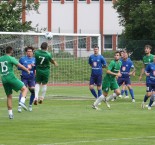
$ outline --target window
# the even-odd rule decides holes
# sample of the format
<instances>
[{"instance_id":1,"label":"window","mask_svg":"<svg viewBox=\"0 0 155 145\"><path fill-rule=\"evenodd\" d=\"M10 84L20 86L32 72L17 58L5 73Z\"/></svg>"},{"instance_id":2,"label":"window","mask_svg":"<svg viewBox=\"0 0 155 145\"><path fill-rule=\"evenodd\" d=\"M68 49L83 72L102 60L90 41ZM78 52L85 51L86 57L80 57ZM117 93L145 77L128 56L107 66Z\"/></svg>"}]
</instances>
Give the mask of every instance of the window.
<instances>
[{"instance_id":1,"label":"window","mask_svg":"<svg viewBox=\"0 0 155 145\"><path fill-rule=\"evenodd\" d=\"M74 39L75 38L71 36L66 36L65 39L66 44L65 42L66 48L73 49Z\"/></svg>"},{"instance_id":2,"label":"window","mask_svg":"<svg viewBox=\"0 0 155 145\"><path fill-rule=\"evenodd\" d=\"M91 48L95 48L93 47L98 46L98 38L96 37L91 37Z\"/></svg>"},{"instance_id":3,"label":"window","mask_svg":"<svg viewBox=\"0 0 155 145\"><path fill-rule=\"evenodd\" d=\"M78 37L78 48L86 48L86 37Z\"/></svg>"},{"instance_id":4,"label":"window","mask_svg":"<svg viewBox=\"0 0 155 145\"><path fill-rule=\"evenodd\" d=\"M107 49L112 49L112 35L105 35L104 38L104 48Z\"/></svg>"},{"instance_id":5,"label":"window","mask_svg":"<svg viewBox=\"0 0 155 145\"><path fill-rule=\"evenodd\" d=\"M100 1L98 0L91 0L94 1Z\"/></svg>"}]
</instances>

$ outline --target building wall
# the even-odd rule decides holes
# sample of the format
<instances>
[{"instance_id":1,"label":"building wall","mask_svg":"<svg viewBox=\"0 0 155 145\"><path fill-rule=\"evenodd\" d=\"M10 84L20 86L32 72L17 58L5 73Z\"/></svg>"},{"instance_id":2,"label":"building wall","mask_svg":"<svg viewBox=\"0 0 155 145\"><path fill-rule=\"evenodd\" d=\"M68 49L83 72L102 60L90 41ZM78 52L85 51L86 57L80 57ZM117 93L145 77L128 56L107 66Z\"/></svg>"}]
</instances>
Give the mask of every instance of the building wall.
<instances>
[{"instance_id":1,"label":"building wall","mask_svg":"<svg viewBox=\"0 0 155 145\"><path fill-rule=\"evenodd\" d=\"M75 33L73 32L82 33L89 33L98 34L103 33L102 41L103 45L102 45L104 49L112 49L116 50L117 46L115 41L117 41L117 36L121 34L123 27L119 26L118 15L114 9L113 10L113 5L112 1L105 1L103 0L103 17L104 18L100 18L101 14L100 15L102 6L100 6L100 2L98 1L88 1L90 0L82 1L77 1L77 19L75 19L76 17L75 13L76 11L74 5L76 1L76 0L72 1L65 1L63 0L59 1L55 1L49 0L52 2L50 3L47 1L40 1L39 14L36 14L36 12L27 12L26 15L26 20L31 20L33 26L36 26L36 24L39 24L39 29L44 28L46 28L46 31L50 30L55 33ZM48 14L49 9L48 5L50 4L51 8L51 14ZM51 19L51 24L49 27L49 15ZM110 45L106 45L106 43L113 43ZM101 24L102 19L103 19L103 26ZM108 46L111 48L106 48L106 46ZM103 27L103 32L102 33L102 29Z\"/></svg>"}]
</instances>

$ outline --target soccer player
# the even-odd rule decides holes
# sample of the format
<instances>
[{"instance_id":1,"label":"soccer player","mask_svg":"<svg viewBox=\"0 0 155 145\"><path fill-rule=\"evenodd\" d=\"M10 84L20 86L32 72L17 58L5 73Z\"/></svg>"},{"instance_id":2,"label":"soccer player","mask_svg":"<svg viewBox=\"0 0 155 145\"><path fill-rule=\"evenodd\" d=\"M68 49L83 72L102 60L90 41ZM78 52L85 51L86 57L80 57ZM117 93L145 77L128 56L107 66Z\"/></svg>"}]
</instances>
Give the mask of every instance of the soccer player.
<instances>
[{"instance_id":1,"label":"soccer player","mask_svg":"<svg viewBox=\"0 0 155 145\"><path fill-rule=\"evenodd\" d=\"M89 86L89 88L92 94L96 99L100 96L102 95L101 84L102 86L102 68L105 68L106 66L106 61L103 56L99 54L99 47L95 46L94 50L94 54L92 54L89 58L89 63L92 69L91 74ZM97 86L98 94L96 92L94 88L94 84L98 85Z\"/></svg>"},{"instance_id":2,"label":"soccer player","mask_svg":"<svg viewBox=\"0 0 155 145\"><path fill-rule=\"evenodd\" d=\"M18 62L15 58L11 56L13 53L13 48L9 46L5 49L6 53L5 55L0 57L0 72L3 85L5 92L7 96L7 103L9 118L12 119L13 119L12 102L12 90L18 91L21 90L22 95L21 99L19 103L26 111L27 109L27 108L25 104L26 95L27 93L27 89L23 82L22 82L18 79L16 77L14 73L13 68L14 65L19 67L24 70L28 73L30 73L30 71Z\"/></svg>"},{"instance_id":3,"label":"soccer player","mask_svg":"<svg viewBox=\"0 0 155 145\"><path fill-rule=\"evenodd\" d=\"M145 56L143 58L143 64L144 64L142 69L141 72L139 79L141 81L143 75L146 67L147 67L147 65L153 62L154 57L155 56L151 54L151 49L153 48L149 45L145 45L144 49L145 53ZM148 76L146 76L146 96L145 94L144 99L141 105L142 109L143 108L145 107L145 103L148 99L150 97L150 93L148 93L149 91L149 87Z\"/></svg>"},{"instance_id":4,"label":"soccer player","mask_svg":"<svg viewBox=\"0 0 155 145\"><path fill-rule=\"evenodd\" d=\"M58 66L57 62L53 60L51 53L50 53L46 50L48 50L48 44L45 42L44 41L41 45L41 50L37 50L35 53L36 65L36 79L35 90L35 94L34 105L37 105L38 103L42 104L43 100L44 100L47 88L47 84L49 79L50 69L50 63L55 64L53 65ZM38 101L38 97L40 89L40 85L42 84L42 95L39 99L39 103Z\"/></svg>"},{"instance_id":5,"label":"soccer player","mask_svg":"<svg viewBox=\"0 0 155 145\"><path fill-rule=\"evenodd\" d=\"M123 84L120 86L122 86L121 93L119 96L121 99L123 96L125 92L125 97L123 98L129 98L128 93L127 86ZM120 60L122 61L124 55L124 51L122 49L120 52L121 56ZM130 59L129 57L128 59Z\"/></svg>"},{"instance_id":6,"label":"soccer player","mask_svg":"<svg viewBox=\"0 0 155 145\"><path fill-rule=\"evenodd\" d=\"M151 107L155 99L155 57L154 55L154 59L153 63L148 64L145 70L145 73L147 77L147 80L148 84L147 85L148 89L147 90L148 96L151 96L150 101L148 106L148 110L151 110Z\"/></svg>"},{"instance_id":7,"label":"soccer player","mask_svg":"<svg viewBox=\"0 0 155 145\"><path fill-rule=\"evenodd\" d=\"M25 71L20 69L19 67L19 70L21 70L21 79L22 81L29 90L31 94L30 96L29 107L29 111L32 111L32 105L35 95L35 90L34 92L35 84L35 57L34 59L33 54L34 48L29 46L30 47L26 47L25 50L26 56L21 57L19 61L20 63L30 70L30 74L29 74ZM22 110L20 104L18 107L18 112L20 113ZM19 101L19 103L22 95L20 92Z\"/></svg>"},{"instance_id":8,"label":"soccer player","mask_svg":"<svg viewBox=\"0 0 155 145\"><path fill-rule=\"evenodd\" d=\"M113 99L115 97L119 95L120 95L120 90L117 82L116 77L120 77L121 75L120 70L122 63L120 60L120 52L116 51L114 56L114 60L111 61L108 67L108 69L102 83L103 96L102 94L99 98L97 98L92 107L94 109L98 109L98 105L101 101L105 101L106 103L108 108L110 108L110 106L108 102L109 101ZM114 90L115 93L114 93L107 98L106 98L108 95L109 89Z\"/></svg>"},{"instance_id":9,"label":"soccer player","mask_svg":"<svg viewBox=\"0 0 155 145\"><path fill-rule=\"evenodd\" d=\"M121 75L122 74L120 78L119 76L117 81L119 86L123 85L122 84L128 87L130 94L132 98L132 102L135 102L134 93L133 88L132 90L130 76L133 75L134 71L135 73L135 69L132 61L130 60L132 59L128 59L128 53L124 50L122 59L121 62L122 60L122 65L120 71ZM131 71L129 70L134 69Z\"/></svg>"}]
</instances>

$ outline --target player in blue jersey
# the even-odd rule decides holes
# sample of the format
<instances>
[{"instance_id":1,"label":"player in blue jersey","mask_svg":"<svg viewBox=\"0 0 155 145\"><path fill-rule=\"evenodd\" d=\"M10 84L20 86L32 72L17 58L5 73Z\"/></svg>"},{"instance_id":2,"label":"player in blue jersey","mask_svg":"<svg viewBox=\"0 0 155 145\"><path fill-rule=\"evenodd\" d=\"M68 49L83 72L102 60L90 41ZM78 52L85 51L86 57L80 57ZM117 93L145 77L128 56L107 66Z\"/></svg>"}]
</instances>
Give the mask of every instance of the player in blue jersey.
<instances>
[{"instance_id":1,"label":"player in blue jersey","mask_svg":"<svg viewBox=\"0 0 155 145\"><path fill-rule=\"evenodd\" d=\"M128 93L127 86L123 84L120 86L122 86L121 93L119 96L121 99L123 96L125 92L125 97L123 98L129 98ZM121 50L120 52L121 56L120 60L122 61L124 54L124 50ZM128 59L130 59L129 57Z\"/></svg>"},{"instance_id":2,"label":"player in blue jersey","mask_svg":"<svg viewBox=\"0 0 155 145\"><path fill-rule=\"evenodd\" d=\"M145 53L145 56L143 58L143 63L144 65L141 71L141 73L139 79L140 80L141 80L143 75L145 71L145 67L146 68L148 64L152 63L154 58L154 55L151 54L151 49L153 48L149 45L145 45L144 49ZM148 99L150 96L149 89L148 91L149 85L148 76L146 76L146 95L144 97L143 101L141 105L142 108L145 108L145 103Z\"/></svg>"},{"instance_id":3,"label":"player in blue jersey","mask_svg":"<svg viewBox=\"0 0 155 145\"><path fill-rule=\"evenodd\" d=\"M27 68L29 69L30 73L29 75L26 71L20 69L18 70L21 70L21 79L23 83L24 83L26 87L28 87L31 94L30 96L29 107L29 111L32 111L32 105L35 95L35 90L34 92L35 84L35 57L34 59L33 54L34 48L32 47L26 47L25 50L26 55L20 58L19 62ZM22 110L20 104L18 107L18 112L21 112ZM19 96L19 102L21 98L21 92Z\"/></svg>"},{"instance_id":4,"label":"player in blue jersey","mask_svg":"<svg viewBox=\"0 0 155 145\"><path fill-rule=\"evenodd\" d=\"M121 62L122 60L122 65L120 71L121 75L122 74L120 78L119 76L117 81L119 86L121 86L123 84L127 86L129 90L130 94L132 98L132 102L135 102L134 93L133 88L132 90L130 76L134 74L135 70L133 63L131 60L131 59L128 58L128 54L124 49L123 54L123 56ZM134 69L131 71L129 70Z\"/></svg>"},{"instance_id":5,"label":"player in blue jersey","mask_svg":"<svg viewBox=\"0 0 155 145\"><path fill-rule=\"evenodd\" d=\"M106 62L105 58L101 55L99 53L99 47L95 46L94 50L94 54L92 54L89 58L89 63L92 69L91 74L89 86L89 88L92 94L95 98L97 98L102 95L102 87L101 89L102 83L102 68L105 68L106 66ZM97 86L98 93L97 94L94 88L94 85L98 85Z\"/></svg>"},{"instance_id":6,"label":"player in blue jersey","mask_svg":"<svg viewBox=\"0 0 155 145\"><path fill-rule=\"evenodd\" d=\"M148 96L152 96L150 98L149 106L148 104L148 110L151 110L151 107L153 103L155 100L155 55L154 58L153 63L148 64L145 70L145 73L147 77L148 84L147 88L148 86L148 92L147 90Z\"/></svg>"}]
</instances>

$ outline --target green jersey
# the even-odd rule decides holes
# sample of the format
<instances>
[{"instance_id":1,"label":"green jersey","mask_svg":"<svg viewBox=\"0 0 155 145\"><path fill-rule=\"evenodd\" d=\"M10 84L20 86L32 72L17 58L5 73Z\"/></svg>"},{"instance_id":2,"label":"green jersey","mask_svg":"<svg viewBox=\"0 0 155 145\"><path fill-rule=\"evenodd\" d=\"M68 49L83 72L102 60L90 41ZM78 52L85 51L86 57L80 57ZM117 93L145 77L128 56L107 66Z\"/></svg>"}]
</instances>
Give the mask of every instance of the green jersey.
<instances>
[{"instance_id":1,"label":"green jersey","mask_svg":"<svg viewBox=\"0 0 155 145\"><path fill-rule=\"evenodd\" d=\"M37 50L35 53L36 65L36 69L40 69L44 70L45 69L49 69L50 67L50 62L52 58L51 52L50 54L48 51L41 50Z\"/></svg>"},{"instance_id":2,"label":"green jersey","mask_svg":"<svg viewBox=\"0 0 155 145\"><path fill-rule=\"evenodd\" d=\"M149 64L153 62L154 58L154 55L150 54L148 57L146 54L143 58L143 63L145 66L145 67Z\"/></svg>"},{"instance_id":3,"label":"green jersey","mask_svg":"<svg viewBox=\"0 0 155 145\"><path fill-rule=\"evenodd\" d=\"M0 59L0 73L2 80L3 83L7 82L13 78L14 77L15 77L13 69L13 65L16 65L20 63L13 57L8 55L3 55L5 56L1 56Z\"/></svg>"},{"instance_id":4,"label":"green jersey","mask_svg":"<svg viewBox=\"0 0 155 145\"><path fill-rule=\"evenodd\" d=\"M110 72L118 73L121 67L122 63L119 59L118 61L112 60L109 65L108 68L108 70L112 71ZM106 74L105 78L106 77L110 80L116 79L115 78L116 76L115 75L107 74Z\"/></svg>"}]
</instances>

